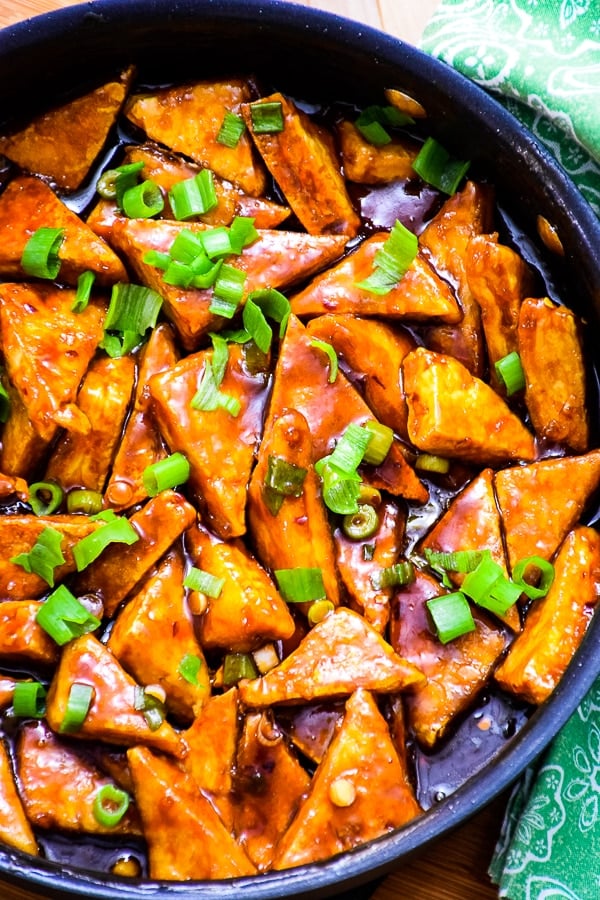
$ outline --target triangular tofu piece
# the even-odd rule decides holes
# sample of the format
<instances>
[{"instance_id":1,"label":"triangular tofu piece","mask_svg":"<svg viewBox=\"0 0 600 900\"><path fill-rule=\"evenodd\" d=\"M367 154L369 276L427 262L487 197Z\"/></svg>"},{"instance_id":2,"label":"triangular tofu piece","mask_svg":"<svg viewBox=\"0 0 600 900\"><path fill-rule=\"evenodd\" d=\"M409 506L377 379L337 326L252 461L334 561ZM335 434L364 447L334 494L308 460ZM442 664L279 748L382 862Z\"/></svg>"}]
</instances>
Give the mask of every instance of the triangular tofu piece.
<instances>
[{"instance_id":1,"label":"triangular tofu piece","mask_svg":"<svg viewBox=\"0 0 600 900\"><path fill-rule=\"evenodd\" d=\"M132 67L122 73L120 78L106 83L85 94L59 107L50 110L37 117L22 130L0 138L0 152L24 169L47 176L63 190L72 191L80 187L105 143L110 129L114 124L123 103L134 73Z\"/></svg>"},{"instance_id":2,"label":"triangular tofu piece","mask_svg":"<svg viewBox=\"0 0 600 900\"><path fill-rule=\"evenodd\" d=\"M132 544L111 543L100 556L78 574L75 580L74 588L78 594L90 593L102 597L105 615L112 616L119 605L190 525L196 521L197 511L181 494L171 490L163 490L128 518L139 539Z\"/></svg>"},{"instance_id":3,"label":"triangular tofu piece","mask_svg":"<svg viewBox=\"0 0 600 900\"><path fill-rule=\"evenodd\" d=\"M35 474L41 466L51 441L41 438L29 416L25 405L17 389L4 377L2 383L8 395L9 405L8 417L3 426L0 450L0 470L10 476L19 477L34 482Z\"/></svg>"},{"instance_id":4,"label":"triangular tofu piece","mask_svg":"<svg viewBox=\"0 0 600 900\"><path fill-rule=\"evenodd\" d=\"M86 536L100 527L101 523L91 520L88 516L73 515L39 516L31 515L0 515L0 545L3 551L0 561L0 598L18 601L39 597L48 592L49 586L46 581L34 572L29 573L20 565L10 561L13 557L30 552L44 529L51 528L62 535L61 549L65 562L54 569L54 579L56 584L75 571L76 565L72 553L73 546Z\"/></svg>"},{"instance_id":5,"label":"triangular tofu piece","mask_svg":"<svg viewBox=\"0 0 600 900\"><path fill-rule=\"evenodd\" d=\"M348 701L343 722L314 776L309 794L291 825L279 843L273 865L276 870L309 863L328 858L379 837L409 822L422 812L391 739L388 727L372 696L366 690L357 690Z\"/></svg>"},{"instance_id":6,"label":"triangular tofu piece","mask_svg":"<svg viewBox=\"0 0 600 900\"><path fill-rule=\"evenodd\" d=\"M504 629L496 626L474 607L472 611L477 629L443 645L432 631L426 600L448 593L436 580L418 571L413 584L398 589L394 597L394 613L391 620L390 640L397 653L401 654L422 670L427 679L405 695L408 723L421 745L430 748L443 736L455 716L467 708L490 679L493 667L507 645L507 637Z\"/></svg>"},{"instance_id":7,"label":"triangular tofu piece","mask_svg":"<svg viewBox=\"0 0 600 900\"><path fill-rule=\"evenodd\" d=\"M38 845L29 820L26 814L21 797L17 789L8 750L4 740L0 740L0 839L4 844L35 856L39 853Z\"/></svg>"},{"instance_id":8,"label":"triangular tofu piece","mask_svg":"<svg viewBox=\"0 0 600 900\"><path fill-rule=\"evenodd\" d=\"M128 751L128 759L134 782L136 799L141 815L148 848L150 879L179 881L232 878L255 874L256 869L219 817L209 800L196 786L192 778L176 764L144 747L136 747Z\"/></svg>"},{"instance_id":9,"label":"triangular tofu piece","mask_svg":"<svg viewBox=\"0 0 600 900\"><path fill-rule=\"evenodd\" d=\"M223 585L217 597L207 597L207 609L200 616L198 626L201 643L206 648L222 648L231 652L249 652L258 648L267 642L288 639L294 634L295 624L289 609L266 570L262 568L241 542L233 541L224 542L198 525L186 533L186 545L193 564L219 579L223 579Z\"/></svg>"},{"instance_id":10,"label":"triangular tofu piece","mask_svg":"<svg viewBox=\"0 0 600 900\"><path fill-rule=\"evenodd\" d=\"M422 553L427 550L438 552L471 551L489 551L492 557L503 569L506 574L508 569L504 548L500 517L494 490L494 471L487 467L467 485L452 501L446 511L424 538L418 545L418 551ZM514 630L519 630L520 619L517 607L512 605L502 619ZM457 587L461 586L465 575L457 572L448 572L448 576Z\"/></svg>"},{"instance_id":11,"label":"triangular tofu piece","mask_svg":"<svg viewBox=\"0 0 600 900\"><path fill-rule=\"evenodd\" d=\"M24 724L20 732L17 745L17 764L24 805L30 822L39 828L98 835L141 835L141 825L135 805L131 803L122 819L114 827L101 824L94 814L94 801L99 791L107 785L116 786L114 780L108 776L86 755L85 750L63 740L56 735L42 722Z\"/></svg>"},{"instance_id":12,"label":"triangular tofu piece","mask_svg":"<svg viewBox=\"0 0 600 900\"><path fill-rule=\"evenodd\" d=\"M128 410L136 372L135 363L131 355L114 358L102 356L92 361L78 394L77 401L78 408L86 416L91 428L86 434L68 432L60 436L47 466L44 479L59 484L65 492L73 488L90 490L102 493L116 446L120 442L123 424Z\"/></svg>"},{"instance_id":13,"label":"triangular tofu piece","mask_svg":"<svg viewBox=\"0 0 600 900\"><path fill-rule=\"evenodd\" d=\"M4 357L9 378L21 397L31 420L41 438L46 441L51 439L59 426L70 430L86 433L90 427L89 420L76 404L80 383L103 335L103 324L106 311L105 302L94 298L81 313L74 313L71 308L75 298L75 291L63 290L53 286L7 283L0 286L0 324Z\"/></svg>"},{"instance_id":14,"label":"triangular tofu piece","mask_svg":"<svg viewBox=\"0 0 600 900\"><path fill-rule=\"evenodd\" d=\"M368 319L357 315L327 314L316 317L307 323L307 331L311 336L328 342L334 347L344 371L352 382L358 384L367 404L380 422L389 426L404 440L408 440L407 425L407 407L404 393L399 375L403 358L417 346L412 334L401 326L394 326L375 319Z\"/></svg>"},{"instance_id":15,"label":"triangular tofu piece","mask_svg":"<svg viewBox=\"0 0 600 900\"><path fill-rule=\"evenodd\" d=\"M240 698L245 705L261 707L277 703L294 702L300 700L309 701L324 697L330 698L350 694L360 687L380 693L395 692L418 684L424 679L420 670L396 654L388 643L357 613L344 607L340 607L329 614L310 630L296 649L277 666L258 679L239 681Z\"/></svg>"},{"instance_id":16,"label":"triangular tofu piece","mask_svg":"<svg viewBox=\"0 0 600 900\"><path fill-rule=\"evenodd\" d=\"M32 664L51 668L57 663L60 655L60 647L37 622L37 615L43 605L42 601L33 600L5 600L0 603L0 660L7 660L20 665Z\"/></svg>"},{"instance_id":17,"label":"triangular tofu piece","mask_svg":"<svg viewBox=\"0 0 600 900\"><path fill-rule=\"evenodd\" d=\"M282 733L270 716L269 711L246 714L236 761L235 789L236 793L234 832L238 840L259 871L267 871L271 866L276 844L289 825L310 785L311 778L291 750Z\"/></svg>"},{"instance_id":18,"label":"triangular tofu piece","mask_svg":"<svg viewBox=\"0 0 600 900\"><path fill-rule=\"evenodd\" d=\"M125 669L140 684L158 684L166 691L166 708L183 722L190 722L210 697L210 676L202 649L196 638L191 615L187 607L183 583L185 574L182 554L173 551L162 560L156 573L148 579L138 593L127 603L114 622L107 645ZM190 681L181 674L181 666L186 657L193 657L200 663L195 680ZM147 653L147 647L152 647L152 654Z\"/></svg>"},{"instance_id":19,"label":"triangular tofu piece","mask_svg":"<svg viewBox=\"0 0 600 900\"><path fill-rule=\"evenodd\" d=\"M251 375L245 365L245 351L242 345L228 344L229 355L220 391L239 400L240 410L237 416L224 409L200 410L190 406L207 366L211 365L213 353L211 349L188 356L170 369L154 376L149 383L156 419L170 450L184 453L190 465L190 476L188 484L205 516L207 525L224 539L245 534L246 493L256 446L262 433L262 411L267 399L268 373L264 371Z\"/></svg>"},{"instance_id":20,"label":"triangular tofu piece","mask_svg":"<svg viewBox=\"0 0 600 900\"><path fill-rule=\"evenodd\" d=\"M296 316L290 315L277 362L265 433L270 433L274 420L291 408L301 413L307 421L313 439L313 463L332 452L334 444L351 422L360 425L373 420L373 414L357 390L342 372L338 371L334 381L330 381L329 357L319 347L314 345L311 336ZM383 464L378 467L363 467L362 476L364 481L420 503L427 501L428 492L406 459L399 441L394 441Z\"/></svg>"},{"instance_id":21,"label":"triangular tofu piece","mask_svg":"<svg viewBox=\"0 0 600 900\"><path fill-rule=\"evenodd\" d=\"M404 544L406 517L406 511L400 509L397 504L389 500L385 500L376 508L378 523L376 531L366 539L349 538L339 526L334 530L338 569L352 607L360 612L365 618L378 632L383 634L388 623L390 612L389 604L394 588L378 586L377 579L382 570L396 564L399 560Z\"/></svg>"},{"instance_id":22,"label":"triangular tofu piece","mask_svg":"<svg viewBox=\"0 0 600 900\"><path fill-rule=\"evenodd\" d=\"M425 251L436 272L455 287L463 315L457 325L441 324L427 328L424 337L425 345L438 352L455 356L474 376L483 377L485 365L485 348L480 308L469 287L465 269L468 243L476 234L491 232L493 217L493 191L491 186L468 181L464 187L449 198L419 236L419 244Z\"/></svg>"},{"instance_id":23,"label":"triangular tofu piece","mask_svg":"<svg viewBox=\"0 0 600 900\"><path fill-rule=\"evenodd\" d=\"M503 464L512 460L533 461L536 456L535 439L501 397L486 383L473 375L455 358L419 347L404 359L402 369L408 408L408 430L411 441L419 449L425 452L483 465Z\"/></svg>"},{"instance_id":24,"label":"triangular tofu piece","mask_svg":"<svg viewBox=\"0 0 600 900\"><path fill-rule=\"evenodd\" d=\"M272 570L299 567L320 568L327 599L336 606L340 603L338 576L335 560L335 551L327 512L322 500L318 477L313 466L312 436L306 420L297 410L290 409L271 422L261 441L258 459L249 484L247 514L248 526L258 557L266 567ZM265 484L271 455L306 472L299 497L292 495L284 497L278 510L269 504L268 489ZM277 533L277 540L273 540L274 528Z\"/></svg>"},{"instance_id":25,"label":"triangular tofu piece","mask_svg":"<svg viewBox=\"0 0 600 900\"><path fill-rule=\"evenodd\" d=\"M570 530L579 520L588 501L600 483L600 449L585 455L561 458L557 456L528 465L505 469L497 472L494 480L497 498L506 538L506 546L511 570L519 560L535 554L549 561Z\"/></svg>"},{"instance_id":26,"label":"triangular tofu piece","mask_svg":"<svg viewBox=\"0 0 600 900\"><path fill-rule=\"evenodd\" d=\"M110 241L127 259L140 280L164 296L164 311L176 327L184 346L188 350L195 349L204 335L211 329L216 330L223 324L223 318L209 311L213 295L213 288L189 290L166 284L161 270L143 261L146 251L153 250L168 253L178 233L184 229L196 232L206 231L208 227L201 223L180 223L167 220L129 219L118 217L113 224ZM245 273L244 294L263 287L283 289L314 274L338 258L343 252L347 238L339 235L311 235L292 231L262 230L257 239L240 254L226 257L225 262Z\"/></svg>"},{"instance_id":27,"label":"triangular tofu piece","mask_svg":"<svg viewBox=\"0 0 600 900\"><path fill-rule=\"evenodd\" d=\"M0 228L3 238L0 248L0 275L5 278L21 278L26 277L21 265L22 255L29 238L39 227L64 228L64 237L57 254L61 263L58 281L75 286L80 273L88 270L95 273L98 285L111 285L120 281L128 281L127 273L121 261L105 241L93 232L78 216L65 205L46 183L34 176L18 175L10 182L0 197Z\"/></svg>"},{"instance_id":28,"label":"triangular tofu piece","mask_svg":"<svg viewBox=\"0 0 600 900\"><path fill-rule=\"evenodd\" d=\"M546 596L534 601L526 619L522 632L517 636L506 657L496 672L496 679L502 688L535 705L543 703L555 688L580 644L589 625L600 594L600 536L594 528L579 526L567 535L554 562L555 578Z\"/></svg>"},{"instance_id":29,"label":"triangular tofu piece","mask_svg":"<svg viewBox=\"0 0 600 900\"><path fill-rule=\"evenodd\" d=\"M150 727L139 707L138 695L140 686L128 675L108 648L90 633L74 640L65 646L60 663L51 682L47 698L46 718L53 731L59 733L66 713L71 687L76 683L92 686L93 692L92 700L83 724L73 735L78 738L98 740L125 746L145 744L176 756L184 756L185 744L182 738L165 719L156 730Z\"/></svg>"},{"instance_id":30,"label":"triangular tofu piece","mask_svg":"<svg viewBox=\"0 0 600 900\"><path fill-rule=\"evenodd\" d=\"M151 331L149 339L143 346L139 362L133 407L128 417L112 466L109 479L105 489L104 498L106 504L117 511L127 509L147 498L147 491L143 483L143 474L147 467L166 457L166 451L153 414L148 382L152 376L173 366L178 360L173 331L170 325L162 323Z\"/></svg>"},{"instance_id":31,"label":"triangular tofu piece","mask_svg":"<svg viewBox=\"0 0 600 900\"><path fill-rule=\"evenodd\" d=\"M406 319L418 322L438 321L455 323L461 319L461 311L451 288L434 270L424 255L418 254L399 283L383 296L357 286L373 272L376 254L390 235L385 231L371 236L362 242L359 247L340 262L312 280L308 286L291 298L292 311L298 316L321 315L326 313L377 316L396 319Z\"/></svg>"},{"instance_id":32,"label":"triangular tofu piece","mask_svg":"<svg viewBox=\"0 0 600 900\"><path fill-rule=\"evenodd\" d=\"M358 231L361 221L350 199L333 143L333 136L323 127L319 127L292 101L280 93L260 98L255 104L244 104L241 109L247 129L273 178L300 222L309 234L336 233L353 237ZM253 110L264 103L280 104L284 124L281 130L265 132L254 129Z\"/></svg>"},{"instance_id":33,"label":"triangular tofu piece","mask_svg":"<svg viewBox=\"0 0 600 900\"><path fill-rule=\"evenodd\" d=\"M233 149L219 142L217 137L226 113L241 114L241 104L252 99L252 91L248 82L240 79L228 81L203 81L133 96L126 105L125 115L153 140L194 160L202 166L212 169L217 175L241 186L245 192L253 196L259 196L265 192L266 174L263 166L255 156L252 140L248 133L243 134Z\"/></svg>"}]
</instances>

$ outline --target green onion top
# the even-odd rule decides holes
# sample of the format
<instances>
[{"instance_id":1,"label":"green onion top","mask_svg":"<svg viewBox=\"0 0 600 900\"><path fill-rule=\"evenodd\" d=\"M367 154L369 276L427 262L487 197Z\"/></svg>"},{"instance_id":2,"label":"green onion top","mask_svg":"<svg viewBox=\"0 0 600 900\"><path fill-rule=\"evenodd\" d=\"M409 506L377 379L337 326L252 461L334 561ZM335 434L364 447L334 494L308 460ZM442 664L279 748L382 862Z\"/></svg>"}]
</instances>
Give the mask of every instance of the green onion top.
<instances>
[{"instance_id":1,"label":"green onion top","mask_svg":"<svg viewBox=\"0 0 600 900\"><path fill-rule=\"evenodd\" d=\"M87 716L94 698L94 688L87 684L74 682L70 688L64 717L59 727L60 733L73 733L78 731L82 726Z\"/></svg>"},{"instance_id":2,"label":"green onion top","mask_svg":"<svg viewBox=\"0 0 600 900\"><path fill-rule=\"evenodd\" d=\"M13 694L13 713L16 717L27 718L41 718L45 715L46 703L45 705L46 691L44 687L40 682L34 681L24 681L15 683Z\"/></svg>"},{"instance_id":3,"label":"green onion top","mask_svg":"<svg viewBox=\"0 0 600 900\"><path fill-rule=\"evenodd\" d=\"M95 630L100 626L100 621L88 611L84 605L72 594L66 586L61 584L42 604L36 616L37 623L58 645L62 646L77 637Z\"/></svg>"},{"instance_id":4,"label":"green onion top","mask_svg":"<svg viewBox=\"0 0 600 900\"><path fill-rule=\"evenodd\" d=\"M168 197L175 219L185 221L208 213L218 205L218 199L215 187L213 172L209 169L202 169L199 173L183 181L175 183L169 192Z\"/></svg>"},{"instance_id":5,"label":"green onion top","mask_svg":"<svg viewBox=\"0 0 600 900\"><path fill-rule=\"evenodd\" d=\"M11 558L10 561L23 567L26 572L35 574L42 578L50 587L54 587L54 570L59 566L65 563L65 559L62 553L61 546L64 537L60 532L47 525L38 536L34 545L29 552L23 552Z\"/></svg>"},{"instance_id":6,"label":"green onion top","mask_svg":"<svg viewBox=\"0 0 600 900\"><path fill-rule=\"evenodd\" d=\"M99 790L94 798L93 809L93 814L97 822L103 827L112 828L117 826L126 814L130 801L129 795L123 790L112 784L105 784Z\"/></svg>"},{"instance_id":7,"label":"green onion top","mask_svg":"<svg viewBox=\"0 0 600 900\"><path fill-rule=\"evenodd\" d=\"M147 466L142 475L144 487L150 498L164 490L171 489L183 484L188 480L190 473L190 466L186 457L180 451Z\"/></svg>"},{"instance_id":8,"label":"green onion top","mask_svg":"<svg viewBox=\"0 0 600 900\"><path fill-rule=\"evenodd\" d=\"M396 220L386 240L375 253L373 272L365 279L355 285L360 288L379 295L385 295L395 287L405 275L416 256L418 251L418 241L417 236L403 225L400 221Z\"/></svg>"},{"instance_id":9,"label":"green onion top","mask_svg":"<svg viewBox=\"0 0 600 900\"><path fill-rule=\"evenodd\" d=\"M139 536L127 518L116 515L95 531L87 535L75 544L73 548L73 555L79 572L83 570L99 557L108 546L113 543L122 543L131 545L139 540Z\"/></svg>"},{"instance_id":10,"label":"green onion top","mask_svg":"<svg viewBox=\"0 0 600 900\"><path fill-rule=\"evenodd\" d=\"M257 134L262 134L277 133L284 130L284 121L282 105L280 101L258 101L250 104L250 112L253 132Z\"/></svg>"},{"instance_id":11,"label":"green onion top","mask_svg":"<svg viewBox=\"0 0 600 900\"><path fill-rule=\"evenodd\" d=\"M244 121L242 117L227 110L217 136L216 141L221 144L230 148L235 148L246 129Z\"/></svg>"},{"instance_id":12,"label":"green onion top","mask_svg":"<svg viewBox=\"0 0 600 900\"><path fill-rule=\"evenodd\" d=\"M193 566L187 573L183 582L184 587L206 595L214 599L218 598L220 595L225 583L225 578L216 576L202 569Z\"/></svg>"},{"instance_id":13,"label":"green onion top","mask_svg":"<svg viewBox=\"0 0 600 900\"><path fill-rule=\"evenodd\" d=\"M104 336L100 345L112 357L119 357L127 354L141 343L148 329L155 326L163 301L162 297L156 292L146 287L125 282L113 285L109 307L104 324Z\"/></svg>"},{"instance_id":14,"label":"green onion top","mask_svg":"<svg viewBox=\"0 0 600 900\"><path fill-rule=\"evenodd\" d=\"M77 287L75 299L71 308L73 312L80 313L87 307L91 296L91 292L96 276L94 272L87 270L78 275Z\"/></svg>"},{"instance_id":15,"label":"green onion top","mask_svg":"<svg viewBox=\"0 0 600 900\"><path fill-rule=\"evenodd\" d=\"M511 396L516 393L524 389L526 385L526 380L520 356L515 350L499 360L495 362L495 371L500 382L504 385L507 396Z\"/></svg>"},{"instance_id":16,"label":"green onion top","mask_svg":"<svg viewBox=\"0 0 600 900\"><path fill-rule=\"evenodd\" d=\"M319 568L300 567L296 568L275 570L274 574L279 591L284 599L288 602L308 602L326 598L326 593L323 581L322 570Z\"/></svg>"},{"instance_id":17,"label":"green onion top","mask_svg":"<svg viewBox=\"0 0 600 900\"><path fill-rule=\"evenodd\" d=\"M199 656L187 653L182 658L178 668L179 673L183 679L194 686L198 686L198 675L202 665L202 661Z\"/></svg>"},{"instance_id":18,"label":"green onion top","mask_svg":"<svg viewBox=\"0 0 600 900\"><path fill-rule=\"evenodd\" d=\"M21 259L21 267L27 276L51 280L55 280L60 272L61 262L58 254L63 241L65 232L64 228L41 227L34 232L26 243Z\"/></svg>"},{"instance_id":19,"label":"green onion top","mask_svg":"<svg viewBox=\"0 0 600 900\"><path fill-rule=\"evenodd\" d=\"M454 194L467 171L470 165L470 161L463 161L455 159L447 152L445 148L432 137L428 137L413 163L413 169L423 180L439 190L449 195Z\"/></svg>"},{"instance_id":20,"label":"green onion top","mask_svg":"<svg viewBox=\"0 0 600 900\"><path fill-rule=\"evenodd\" d=\"M475 623L468 602L462 592L456 592L429 599L426 603L440 641L445 644L458 637L475 630Z\"/></svg>"}]
</instances>

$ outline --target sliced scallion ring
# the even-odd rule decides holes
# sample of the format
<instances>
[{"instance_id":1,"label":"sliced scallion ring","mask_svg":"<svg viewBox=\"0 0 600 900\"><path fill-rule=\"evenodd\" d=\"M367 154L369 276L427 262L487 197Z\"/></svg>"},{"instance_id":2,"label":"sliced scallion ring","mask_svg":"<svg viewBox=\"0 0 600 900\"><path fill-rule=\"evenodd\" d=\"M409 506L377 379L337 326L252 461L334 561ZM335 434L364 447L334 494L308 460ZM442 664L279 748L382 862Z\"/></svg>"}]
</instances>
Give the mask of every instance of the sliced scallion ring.
<instances>
[{"instance_id":1,"label":"sliced scallion ring","mask_svg":"<svg viewBox=\"0 0 600 900\"><path fill-rule=\"evenodd\" d=\"M377 531L379 527L379 519L377 511L372 505L366 503L364 504L359 504L356 512L346 515L343 520L342 529L345 535L350 539L356 541L360 541L365 540L373 536Z\"/></svg>"},{"instance_id":2,"label":"sliced scallion ring","mask_svg":"<svg viewBox=\"0 0 600 900\"><path fill-rule=\"evenodd\" d=\"M175 183L167 195L175 219L185 221L206 214L216 207L218 203L213 174L210 169L202 169L199 173L183 181Z\"/></svg>"},{"instance_id":3,"label":"sliced scallion ring","mask_svg":"<svg viewBox=\"0 0 600 900\"><path fill-rule=\"evenodd\" d=\"M526 384L525 374L523 368L520 356L515 350L495 362L495 371L500 382L504 385L507 396L511 396L525 388Z\"/></svg>"},{"instance_id":4,"label":"sliced scallion ring","mask_svg":"<svg viewBox=\"0 0 600 900\"><path fill-rule=\"evenodd\" d=\"M79 731L84 723L90 709L94 696L94 688L90 685L78 682L74 682L70 688L65 711L63 719L59 727L60 733L73 733Z\"/></svg>"},{"instance_id":5,"label":"sliced scallion ring","mask_svg":"<svg viewBox=\"0 0 600 900\"><path fill-rule=\"evenodd\" d=\"M95 796L93 806L93 815L97 822L102 826L108 828L114 828L119 824L125 815L128 809L130 801L129 795L123 790L112 784L105 784L100 789Z\"/></svg>"},{"instance_id":6,"label":"sliced scallion ring","mask_svg":"<svg viewBox=\"0 0 600 900\"><path fill-rule=\"evenodd\" d=\"M63 499L64 493L61 487L54 482L35 482L29 486L28 497L28 502L36 516L47 516L51 515L58 510L61 505Z\"/></svg>"},{"instance_id":7,"label":"sliced scallion ring","mask_svg":"<svg viewBox=\"0 0 600 900\"><path fill-rule=\"evenodd\" d=\"M208 572L197 567L191 567L184 578L183 585L187 588L212 598L218 598L220 595L225 583L225 578L216 576Z\"/></svg>"},{"instance_id":8,"label":"sliced scallion ring","mask_svg":"<svg viewBox=\"0 0 600 900\"><path fill-rule=\"evenodd\" d=\"M464 161L453 158L444 147L432 137L428 137L422 147L412 165L415 172L426 182L441 191L449 195L454 194L467 171L470 165L470 161Z\"/></svg>"},{"instance_id":9,"label":"sliced scallion ring","mask_svg":"<svg viewBox=\"0 0 600 900\"><path fill-rule=\"evenodd\" d=\"M246 128L243 118L227 110L216 138L217 142L231 148L235 148L238 144L240 139L245 132Z\"/></svg>"},{"instance_id":10,"label":"sliced scallion ring","mask_svg":"<svg viewBox=\"0 0 600 900\"><path fill-rule=\"evenodd\" d=\"M122 209L126 216L130 218L150 218L160 213L164 208L164 201L162 193L159 186L154 182L150 180L146 180L126 190L122 198Z\"/></svg>"},{"instance_id":11,"label":"sliced scallion ring","mask_svg":"<svg viewBox=\"0 0 600 900\"><path fill-rule=\"evenodd\" d=\"M64 228L41 227L34 232L26 243L21 259L21 267L27 276L51 280L55 280L60 272L61 262L58 254L63 241L65 232Z\"/></svg>"},{"instance_id":12,"label":"sliced scallion ring","mask_svg":"<svg viewBox=\"0 0 600 900\"><path fill-rule=\"evenodd\" d=\"M13 713L16 717L27 718L42 718L45 713L46 688L39 682L35 681L24 681L15 683L13 694Z\"/></svg>"},{"instance_id":13,"label":"sliced scallion ring","mask_svg":"<svg viewBox=\"0 0 600 900\"><path fill-rule=\"evenodd\" d=\"M322 570L316 567L300 567L296 568L275 570L274 574L279 591L286 602L304 602L318 600L326 598L326 593L323 581Z\"/></svg>"},{"instance_id":14,"label":"sliced scallion ring","mask_svg":"<svg viewBox=\"0 0 600 900\"><path fill-rule=\"evenodd\" d=\"M63 646L75 638L95 630L100 626L100 620L91 614L88 610L69 590L65 585L61 584L42 604L36 616L36 622L59 646Z\"/></svg>"},{"instance_id":15,"label":"sliced scallion ring","mask_svg":"<svg viewBox=\"0 0 600 900\"><path fill-rule=\"evenodd\" d=\"M555 569L552 563L536 555L533 555L522 559L516 563L513 569L512 576L513 581L518 584L522 591L530 599L538 599L545 596L548 592L554 581L555 575ZM526 578L529 569L533 569L538 572L540 577L537 584L531 584Z\"/></svg>"},{"instance_id":16,"label":"sliced scallion ring","mask_svg":"<svg viewBox=\"0 0 600 900\"><path fill-rule=\"evenodd\" d=\"M329 368L328 383L334 383L336 380L338 372L338 359L337 354L333 346L329 343L318 338L311 338L311 346L313 346L325 353L329 362Z\"/></svg>"},{"instance_id":17,"label":"sliced scallion ring","mask_svg":"<svg viewBox=\"0 0 600 900\"><path fill-rule=\"evenodd\" d=\"M96 276L94 272L87 270L78 275L77 287L75 299L71 308L73 312L80 313L87 307L91 296L91 292Z\"/></svg>"},{"instance_id":18,"label":"sliced scallion ring","mask_svg":"<svg viewBox=\"0 0 600 900\"><path fill-rule=\"evenodd\" d=\"M434 624L437 635L441 642L445 644L458 637L475 630L476 626L467 600L463 592L454 592L426 600L426 604Z\"/></svg>"},{"instance_id":19,"label":"sliced scallion ring","mask_svg":"<svg viewBox=\"0 0 600 900\"><path fill-rule=\"evenodd\" d=\"M182 453L176 452L146 467L142 475L143 483L148 496L153 497L164 490L171 489L183 484L189 479L190 467L188 460Z\"/></svg>"}]
</instances>

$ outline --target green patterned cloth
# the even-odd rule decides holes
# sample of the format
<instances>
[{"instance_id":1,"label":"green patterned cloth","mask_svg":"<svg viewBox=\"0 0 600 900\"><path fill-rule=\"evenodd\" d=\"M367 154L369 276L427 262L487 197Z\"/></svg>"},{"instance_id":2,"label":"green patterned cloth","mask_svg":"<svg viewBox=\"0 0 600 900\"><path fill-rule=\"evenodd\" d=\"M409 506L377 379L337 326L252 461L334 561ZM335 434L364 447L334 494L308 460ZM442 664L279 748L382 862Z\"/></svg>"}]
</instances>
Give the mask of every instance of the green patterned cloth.
<instances>
[{"instance_id":1,"label":"green patterned cloth","mask_svg":"<svg viewBox=\"0 0 600 900\"><path fill-rule=\"evenodd\" d=\"M595 210L600 216L600 0L444 0L424 32L421 45L424 50L448 63L495 94L554 154Z\"/></svg>"},{"instance_id":2,"label":"green patterned cloth","mask_svg":"<svg viewBox=\"0 0 600 900\"><path fill-rule=\"evenodd\" d=\"M444 0L422 35L422 49L446 62L490 91L546 145L574 180L596 213L600 216L600 0ZM526 900L600 900L600 679L536 765L529 768L513 792L489 872L503 898Z\"/></svg>"}]
</instances>

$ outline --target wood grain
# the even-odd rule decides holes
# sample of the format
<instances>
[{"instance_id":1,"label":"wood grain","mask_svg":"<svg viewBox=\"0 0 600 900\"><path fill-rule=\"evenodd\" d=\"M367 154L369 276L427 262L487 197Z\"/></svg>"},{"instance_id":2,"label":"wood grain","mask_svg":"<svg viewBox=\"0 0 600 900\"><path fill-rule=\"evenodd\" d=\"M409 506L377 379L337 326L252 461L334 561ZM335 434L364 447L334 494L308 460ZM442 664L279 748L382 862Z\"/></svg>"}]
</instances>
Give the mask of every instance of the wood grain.
<instances>
[{"instance_id":1,"label":"wood grain","mask_svg":"<svg viewBox=\"0 0 600 900\"><path fill-rule=\"evenodd\" d=\"M424 854L394 872L373 888L372 900L497 900L498 893L491 885L486 872L503 817L505 798L500 798L472 820L432 847ZM327 10L361 22L388 32L410 43L418 44L422 30L438 5L439 0L419 0L415 3L404 0L293 0L301 5ZM75 5L75 0L2 0L0 8L0 28L35 15L59 8ZM33 895L22 889L0 883L0 897L4 900L33 900Z\"/></svg>"}]
</instances>

